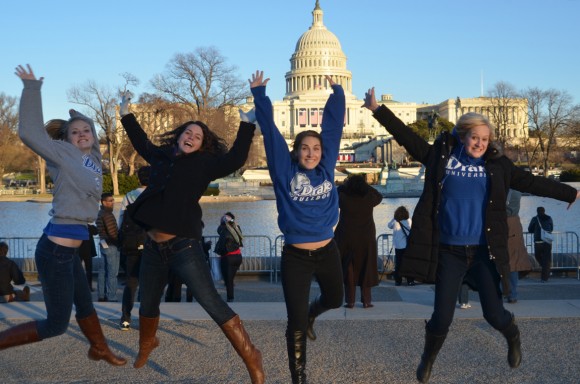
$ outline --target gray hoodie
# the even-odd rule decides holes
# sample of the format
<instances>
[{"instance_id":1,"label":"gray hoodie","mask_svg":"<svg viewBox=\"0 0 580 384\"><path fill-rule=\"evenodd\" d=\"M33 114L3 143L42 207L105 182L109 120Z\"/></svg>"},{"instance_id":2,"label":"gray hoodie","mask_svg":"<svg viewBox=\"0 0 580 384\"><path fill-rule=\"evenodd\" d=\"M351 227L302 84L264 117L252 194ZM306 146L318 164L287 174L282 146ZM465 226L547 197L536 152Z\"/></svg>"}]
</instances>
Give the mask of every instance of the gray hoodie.
<instances>
[{"instance_id":1,"label":"gray hoodie","mask_svg":"<svg viewBox=\"0 0 580 384\"><path fill-rule=\"evenodd\" d=\"M95 140L90 154L85 154L72 144L61 140L53 140L45 130L42 111L41 91L42 81L38 80L23 80L24 86L20 102L18 133L23 142L46 161L48 170L54 184L52 208L49 213L52 217L51 222L55 224L80 224L85 225L96 220L102 191L102 180L101 157L97 135L93 122L78 112L70 117L81 117L90 124Z\"/></svg>"}]
</instances>

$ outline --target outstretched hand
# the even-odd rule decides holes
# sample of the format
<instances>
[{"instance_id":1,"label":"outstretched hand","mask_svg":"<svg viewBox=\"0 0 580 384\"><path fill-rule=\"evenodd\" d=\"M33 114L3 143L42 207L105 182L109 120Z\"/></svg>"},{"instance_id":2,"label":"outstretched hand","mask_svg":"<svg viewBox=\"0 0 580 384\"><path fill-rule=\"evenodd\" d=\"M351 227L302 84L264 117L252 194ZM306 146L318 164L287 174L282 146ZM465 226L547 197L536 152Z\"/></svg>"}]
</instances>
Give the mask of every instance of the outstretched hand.
<instances>
[{"instance_id":1,"label":"outstretched hand","mask_svg":"<svg viewBox=\"0 0 580 384\"><path fill-rule=\"evenodd\" d=\"M119 112L121 117L125 117L124 116L129 114L129 106L133 95L129 90L122 92Z\"/></svg>"},{"instance_id":2,"label":"outstretched hand","mask_svg":"<svg viewBox=\"0 0 580 384\"><path fill-rule=\"evenodd\" d=\"M15 69L16 70L15 74L23 80L36 80L36 78L32 69L30 65L26 64L27 68L26 70L22 65L18 65ZM42 77L38 80L43 81L44 77Z\"/></svg>"},{"instance_id":3,"label":"outstretched hand","mask_svg":"<svg viewBox=\"0 0 580 384\"><path fill-rule=\"evenodd\" d=\"M364 100L364 104L360 107L364 107L374 112L379 106L375 98L375 92L374 87L371 87L365 94Z\"/></svg>"},{"instance_id":4,"label":"outstretched hand","mask_svg":"<svg viewBox=\"0 0 580 384\"><path fill-rule=\"evenodd\" d=\"M263 81L263 71L261 71L257 70L255 74L252 74L252 78L248 80L250 84L250 87L253 88L260 86L266 86L267 82L271 79L267 78Z\"/></svg>"},{"instance_id":5,"label":"outstretched hand","mask_svg":"<svg viewBox=\"0 0 580 384\"><path fill-rule=\"evenodd\" d=\"M325 75L325 79L326 78L330 85L331 86L335 85L337 83L335 83L330 75Z\"/></svg>"}]
</instances>

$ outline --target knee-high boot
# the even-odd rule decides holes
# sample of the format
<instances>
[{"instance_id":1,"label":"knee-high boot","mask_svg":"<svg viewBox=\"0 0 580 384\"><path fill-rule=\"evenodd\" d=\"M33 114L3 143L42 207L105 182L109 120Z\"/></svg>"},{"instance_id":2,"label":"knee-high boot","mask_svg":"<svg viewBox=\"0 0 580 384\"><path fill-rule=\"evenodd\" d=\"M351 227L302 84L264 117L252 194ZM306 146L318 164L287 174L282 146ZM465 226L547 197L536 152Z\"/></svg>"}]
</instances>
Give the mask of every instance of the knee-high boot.
<instances>
[{"instance_id":1,"label":"knee-high boot","mask_svg":"<svg viewBox=\"0 0 580 384\"><path fill-rule=\"evenodd\" d=\"M433 364L446 338L447 334L439 335L433 335L430 331L426 329L425 338L425 342L424 351L421 357L421 360L416 372L417 380L421 383L428 383L430 376Z\"/></svg>"},{"instance_id":2,"label":"knee-high boot","mask_svg":"<svg viewBox=\"0 0 580 384\"><path fill-rule=\"evenodd\" d=\"M307 341L304 332L300 331L289 332L287 329L286 334L287 346L289 362L289 367L293 384L306 384L306 347Z\"/></svg>"},{"instance_id":3,"label":"knee-high boot","mask_svg":"<svg viewBox=\"0 0 580 384\"><path fill-rule=\"evenodd\" d=\"M8 329L4 331L0 332L0 350L3 350L12 347L26 344L34 342L40 341L37 330L36 323L35 321L17 325Z\"/></svg>"},{"instance_id":4,"label":"knee-high boot","mask_svg":"<svg viewBox=\"0 0 580 384\"><path fill-rule=\"evenodd\" d=\"M156 336L156 332L158 328L159 316L152 318L145 317L140 315L139 318L139 350L138 355L134 363L134 368L141 368L146 364L149 356L153 349L159 345L159 341Z\"/></svg>"},{"instance_id":5,"label":"knee-high boot","mask_svg":"<svg viewBox=\"0 0 580 384\"><path fill-rule=\"evenodd\" d=\"M238 315L235 316L222 325L220 327L238 354L243 360L246 366L250 376L252 384L262 384L265 382L265 378L262 363L262 357L261 353L252 343Z\"/></svg>"},{"instance_id":6,"label":"knee-high boot","mask_svg":"<svg viewBox=\"0 0 580 384\"><path fill-rule=\"evenodd\" d=\"M320 296L317 296L310 304L309 308L308 321L308 327L306 333L307 337L312 340L316 340L317 336L315 332L313 327L316 317L323 313L327 311L328 309L324 307L320 304Z\"/></svg>"},{"instance_id":7,"label":"knee-high boot","mask_svg":"<svg viewBox=\"0 0 580 384\"><path fill-rule=\"evenodd\" d=\"M99 360L103 360L112 365L121 366L126 364L126 359L115 355L111 351L108 346L105 338L96 312L94 312L89 316L82 319L76 319L82 332L89 341L91 345L88 354L89 359L97 361Z\"/></svg>"},{"instance_id":8,"label":"knee-high boot","mask_svg":"<svg viewBox=\"0 0 580 384\"><path fill-rule=\"evenodd\" d=\"M515 368L519 367L522 358L521 353L521 347L520 332L518 327L515 322L515 318L512 313L512 318L510 323L507 328L501 331L507 341L508 345L508 357L507 357L510 368Z\"/></svg>"}]
</instances>

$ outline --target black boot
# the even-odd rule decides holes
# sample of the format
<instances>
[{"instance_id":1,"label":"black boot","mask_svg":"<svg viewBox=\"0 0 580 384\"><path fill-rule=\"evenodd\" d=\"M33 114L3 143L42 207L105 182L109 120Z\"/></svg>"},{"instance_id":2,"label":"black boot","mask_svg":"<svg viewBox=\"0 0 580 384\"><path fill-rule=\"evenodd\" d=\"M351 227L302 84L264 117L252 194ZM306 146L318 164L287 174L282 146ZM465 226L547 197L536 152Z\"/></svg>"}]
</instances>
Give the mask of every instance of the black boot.
<instances>
[{"instance_id":1,"label":"black boot","mask_svg":"<svg viewBox=\"0 0 580 384\"><path fill-rule=\"evenodd\" d=\"M522 356L521 355L521 347L520 332L518 327L515 322L515 318L512 313L512 318L509 326L505 329L501 331L508 343L508 363L511 368L516 368L520 365Z\"/></svg>"},{"instance_id":2,"label":"black boot","mask_svg":"<svg viewBox=\"0 0 580 384\"><path fill-rule=\"evenodd\" d=\"M438 336L431 333L426 328L425 338L425 342L424 351L421 357L421 360L416 372L417 380L421 383L428 383L430 376L433 364L446 338L447 334L445 334Z\"/></svg>"},{"instance_id":3,"label":"black boot","mask_svg":"<svg viewBox=\"0 0 580 384\"><path fill-rule=\"evenodd\" d=\"M314 330L313 325L317 316L327 311L328 309L324 307L320 304L320 296L317 296L310 304L309 308L308 323L308 327L306 333L307 337L312 340L316 340L317 336Z\"/></svg>"},{"instance_id":4,"label":"black boot","mask_svg":"<svg viewBox=\"0 0 580 384\"><path fill-rule=\"evenodd\" d=\"M299 331L289 332L287 329L286 334L287 346L289 362L289 367L293 384L306 384L306 374L305 370L306 366L306 343L307 341L303 331Z\"/></svg>"}]
</instances>

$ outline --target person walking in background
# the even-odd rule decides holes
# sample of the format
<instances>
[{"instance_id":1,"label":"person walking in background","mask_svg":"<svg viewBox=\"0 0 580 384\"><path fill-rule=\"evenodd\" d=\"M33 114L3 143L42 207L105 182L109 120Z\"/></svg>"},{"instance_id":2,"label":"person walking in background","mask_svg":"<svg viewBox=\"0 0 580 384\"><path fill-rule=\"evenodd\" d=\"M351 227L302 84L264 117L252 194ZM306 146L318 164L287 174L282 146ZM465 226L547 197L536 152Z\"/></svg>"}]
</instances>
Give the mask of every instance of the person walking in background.
<instances>
[{"instance_id":1,"label":"person walking in background","mask_svg":"<svg viewBox=\"0 0 580 384\"><path fill-rule=\"evenodd\" d=\"M378 285L376 227L373 217L373 209L382 202L383 197L376 189L367 184L364 175L358 174L348 175L343 185L337 188L339 196L339 221L334 233L334 238L337 244L342 261L344 277L346 308L353 308L355 304L356 285L360 287L362 304L364 309L373 307L372 301L371 288Z\"/></svg>"},{"instance_id":2,"label":"person walking in background","mask_svg":"<svg viewBox=\"0 0 580 384\"><path fill-rule=\"evenodd\" d=\"M541 283L547 283L551 273L551 255L552 247L551 243L542 239L541 232L543 230L551 233L553 230L553 219L545 213L545 207L537 207L537 216L532 218L528 226L528 232L533 233L534 235L534 252L535 258L541 267Z\"/></svg>"},{"instance_id":3,"label":"person walking in background","mask_svg":"<svg viewBox=\"0 0 580 384\"><path fill-rule=\"evenodd\" d=\"M333 91L324 108L321 133L311 130L301 131L295 138L291 153L283 136L275 125L271 100L266 95L266 85L269 79L264 79L262 70L256 72L249 81L255 104L255 117L262 131L269 171L273 183L278 214L278 226L284 237L281 261L281 278L288 318L286 337L290 371L293 383L306 383L306 337L315 340L314 324L315 318L327 310L340 307L343 301L343 276L340 257L334 237L333 228L338 219L338 195L334 183L334 176L345 116L345 97L343 88L326 75L326 83ZM313 277L317 280L322 293L309 304L310 287ZM254 120L253 111L243 115L242 119Z\"/></svg>"},{"instance_id":4,"label":"person walking in background","mask_svg":"<svg viewBox=\"0 0 580 384\"><path fill-rule=\"evenodd\" d=\"M508 248L510 271L510 280L511 290L509 295L507 295L507 302L511 304L517 303L518 295L517 291L520 272L528 272L533 268L524 241L522 224L519 216L520 204L522 193L511 188L508 193L507 204L508 244Z\"/></svg>"},{"instance_id":5,"label":"person walking in background","mask_svg":"<svg viewBox=\"0 0 580 384\"><path fill-rule=\"evenodd\" d=\"M127 214L147 231L147 238L141 260L140 283L141 300L139 314L139 352L134 364L135 369L145 365L152 350L160 344L156 336L160 314L160 303L170 270L177 274L191 290L195 299L219 326L246 365L252 382L261 384L265 382L261 353L252 343L239 317L221 298L213 282L202 245L202 210L198 202L211 181L228 175L239 169L246 161L256 125L242 122L232 148L228 151L225 142L200 121L188 121L160 136L158 145L151 142L133 114L129 113L129 95L124 94L120 107L121 122L134 148L151 166L149 185L139 196L135 202L127 207Z\"/></svg>"},{"instance_id":6,"label":"person walking in background","mask_svg":"<svg viewBox=\"0 0 580 384\"><path fill-rule=\"evenodd\" d=\"M40 89L44 78L37 79L30 66L24 67L20 65L16 69L16 75L25 83L20 101L18 133L23 142L46 161L48 170L54 184L51 218L37 244L35 255L35 260L42 287L47 316L44 320L23 323L0 332L0 350L61 335L67 331L74 303L78 325L91 344L87 357L93 360L103 360L110 364L119 366L126 364L126 360L113 354L108 346L92 301L90 289L78 253L82 241L90 239L87 223L96 221L98 210L98 203L102 190L101 154L93 121L85 116L71 109L69 120L52 120L44 127Z\"/></svg>"},{"instance_id":7,"label":"person walking in background","mask_svg":"<svg viewBox=\"0 0 580 384\"><path fill-rule=\"evenodd\" d=\"M404 256L407 245L407 240L411 230L412 223L407 208L403 206L399 206L394 213L394 217L387 225L388 228L393 230L393 246L395 250L395 269L394 274L396 286L401 286L403 277L400 270L402 261ZM414 278L406 276L406 281L408 286L415 286Z\"/></svg>"},{"instance_id":8,"label":"person walking in background","mask_svg":"<svg viewBox=\"0 0 580 384\"><path fill-rule=\"evenodd\" d=\"M94 236L98 234L98 230L96 226L92 224L88 224L89 236L89 240L83 240L79 249L79 256L81 260L84 265L86 275L90 290L92 292L95 290L92 286L93 275L92 264L92 259L98 255L94 240Z\"/></svg>"},{"instance_id":9,"label":"person walking in background","mask_svg":"<svg viewBox=\"0 0 580 384\"><path fill-rule=\"evenodd\" d=\"M444 342L453 319L458 291L466 276L473 281L478 292L484 317L491 326L503 334L508 344L507 359L510 367L517 368L521 362L520 332L513 314L504 309L502 295L510 295L507 215L506 204L508 188L569 202L568 209L580 196L580 192L568 185L532 174L517 167L504 155L494 139L495 128L484 115L469 112L460 117L451 133L444 131L431 145L408 127L384 105L378 106L373 87L365 95L364 107L372 111L375 118L413 158L425 165L425 184L413 215L413 229L409 235L406 253L401 266L401 273L423 281L435 281L434 311L425 328L425 346L416 374L417 380L424 384L429 381L433 364Z\"/></svg>"},{"instance_id":10,"label":"person walking in background","mask_svg":"<svg viewBox=\"0 0 580 384\"><path fill-rule=\"evenodd\" d=\"M97 283L98 297L98 302L116 302L117 279L120 261L120 256L118 246L118 230L117 221L113 213L115 200L111 193L103 193L101 197L101 208L97 216L96 224L100 239L99 245L102 260L99 270Z\"/></svg>"},{"instance_id":11,"label":"person walking in background","mask_svg":"<svg viewBox=\"0 0 580 384\"><path fill-rule=\"evenodd\" d=\"M16 263L8 258L8 254L9 248L7 242L0 242L0 303L6 303L14 301L30 301L30 287L24 286L22 290L14 288L12 284L21 285L27 283L23 273Z\"/></svg>"},{"instance_id":12,"label":"person walking in background","mask_svg":"<svg viewBox=\"0 0 580 384\"><path fill-rule=\"evenodd\" d=\"M128 206L133 203L148 185L150 166L141 166L137 172L137 176L139 181L140 186L128 192L122 200L119 217L119 240L121 255L121 259L124 260L124 266L126 278L122 298L122 314L120 322L120 329L125 331L130 329L131 323L131 314L134 304L137 290L139 283L139 274L140 270L141 256L146 238L146 232L131 219L130 215L125 214Z\"/></svg>"},{"instance_id":13,"label":"person walking in background","mask_svg":"<svg viewBox=\"0 0 580 384\"><path fill-rule=\"evenodd\" d=\"M217 230L219 237L215 247L215 252L220 255L220 266L221 272L226 288L227 302L234 302L234 279L237 272L242 263L242 258L241 247L243 247L243 237L241 229L235 221L235 217L231 212L227 212L220 220L220 224Z\"/></svg>"}]
</instances>

